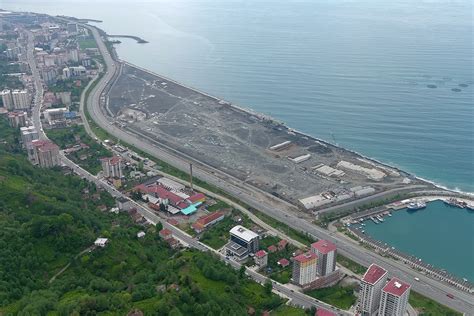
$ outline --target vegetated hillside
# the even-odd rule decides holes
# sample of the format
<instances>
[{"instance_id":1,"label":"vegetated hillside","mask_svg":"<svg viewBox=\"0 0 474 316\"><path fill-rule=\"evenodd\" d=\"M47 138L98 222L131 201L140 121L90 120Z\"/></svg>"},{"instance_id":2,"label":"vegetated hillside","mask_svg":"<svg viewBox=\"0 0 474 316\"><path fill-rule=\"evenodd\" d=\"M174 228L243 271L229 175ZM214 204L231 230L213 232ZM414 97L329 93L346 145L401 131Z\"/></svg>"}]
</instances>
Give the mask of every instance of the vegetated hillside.
<instances>
[{"instance_id":1,"label":"vegetated hillside","mask_svg":"<svg viewBox=\"0 0 474 316\"><path fill-rule=\"evenodd\" d=\"M0 314L11 315L123 315L134 309L140 309L146 315L247 315L248 309L254 309L257 315L277 307L284 302L271 292L271 287L264 287L247 279L243 272L237 272L209 254L190 250L177 251L171 249L159 238L155 227L142 228L132 223L128 216L100 212L97 207L103 205L112 206L113 200L105 193L98 193L95 188L76 176L64 175L60 169L48 170L31 166L16 144L17 135L0 118ZM110 243L104 249L86 250L98 236L110 238ZM141 239L136 238L137 231L145 229L147 236ZM50 283L50 279L69 263L69 267Z\"/></svg>"}]
</instances>

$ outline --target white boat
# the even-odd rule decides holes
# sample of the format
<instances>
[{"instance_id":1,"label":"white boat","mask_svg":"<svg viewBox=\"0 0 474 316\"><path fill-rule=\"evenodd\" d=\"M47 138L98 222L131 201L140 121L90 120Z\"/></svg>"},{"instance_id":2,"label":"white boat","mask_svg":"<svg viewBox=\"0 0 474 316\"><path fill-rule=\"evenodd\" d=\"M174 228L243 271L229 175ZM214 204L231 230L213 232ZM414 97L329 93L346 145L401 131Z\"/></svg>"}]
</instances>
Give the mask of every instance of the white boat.
<instances>
[{"instance_id":1,"label":"white boat","mask_svg":"<svg viewBox=\"0 0 474 316\"><path fill-rule=\"evenodd\" d=\"M426 203L421 201L416 201L418 202L410 202L407 207L407 209L413 211L426 208Z\"/></svg>"}]
</instances>

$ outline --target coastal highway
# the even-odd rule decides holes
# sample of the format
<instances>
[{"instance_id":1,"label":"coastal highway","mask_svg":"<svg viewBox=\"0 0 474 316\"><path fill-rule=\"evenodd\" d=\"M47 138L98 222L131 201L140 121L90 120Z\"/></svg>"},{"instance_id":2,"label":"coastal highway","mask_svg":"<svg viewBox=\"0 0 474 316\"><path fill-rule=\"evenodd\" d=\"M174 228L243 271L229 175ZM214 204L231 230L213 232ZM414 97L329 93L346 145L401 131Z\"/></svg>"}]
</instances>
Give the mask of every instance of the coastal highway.
<instances>
[{"instance_id":1,"label":"coastal highway","mask_svg":"<svg viewBox=\"0 0 474 316\"><path fill-rule=\"evenodd\" d=\"M380 265L388 270L391 276L396 276L412 284L412 289L454 309L470 315L474 309L474 296L470 294L454 288L437 280L431 279L412 269L402 262L385 258L354 243L312 224L287 208L278 208L265 201L259 192L253 192L253 188L247 185L228 181L224 181L213 173L195 165L193 172L196 177L220 188L254 208L282 222L299 231L306 232L315 238L328 239L336 244L341 254L365 266L375 263ZM100 97L102 92L113 80L116 72L119 67L117 62L113 60L106 48L97 30L89 26L85 26L90 29L97 42L99 49L103 55L107 70L104 76L91 92L87 101L87 109L96 123L110 134L181 170L188 170L188 161L166 150L162 147L154 145L142 137L138 137L115 126L104 114L100 108ZM447 294L454 294L454 299L448 298ZM415 277L419 278L420 282L413 281Z\"/></svg>"},{"instance_id":2,"label":"coastal highway","mask_svg":"<svg viewBox=\"0 0 474 316\"><path fill-rule=\"evenodd\" d=\"M160 221L164 227L170 229L175 237L179 239L189 246L200 251L211 252L221 260L229 264L236 269L240 269L241 265L235 261L227 259L224 255L197 240L183 231L171 225L144 206L132 200L105 181L98 178L76 164L66 157L62 151L60 151L60 159L62 163L84 179L85 179L104 189L115 198L121 197L127 199L133 203L139 213L143 216L150 222L156 225ZM32 33L28 33L28 42L27 46L28 54L27 58L35 81L36 96L32 112L33 124L38 131L41 139L48 139L42 128L40 117L43 95L43 88L33 53L34 45ZM298 306L305 308L315 307L330 310L339 315L351 315L346 312L299 292L293 290L275 281L272 281L273 291L279 295L290 299L292 304ZM246 275L255 281L263 285L267 281L267 277L246 267Z\"/></svg>"}]
</instances>

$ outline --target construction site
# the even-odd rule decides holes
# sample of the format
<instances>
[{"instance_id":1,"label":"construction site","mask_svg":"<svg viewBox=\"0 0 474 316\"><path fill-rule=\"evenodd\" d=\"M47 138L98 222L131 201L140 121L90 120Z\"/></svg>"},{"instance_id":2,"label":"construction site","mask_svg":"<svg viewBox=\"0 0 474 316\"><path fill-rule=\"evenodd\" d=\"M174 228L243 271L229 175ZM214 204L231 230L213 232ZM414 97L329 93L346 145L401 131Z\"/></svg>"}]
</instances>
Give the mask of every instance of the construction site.
<instances>
[{"instance_id":1,"label":"construction site","mask_svg":"<svg viewBox=\"0 0 474 316\"><path fill-rule=\"evenodd\" d=\"M120 74L111 88L106 104L108 113L114 116L115 124L132 130L136 133L152 138L161 144L168 146L201 162L305 209L319 209L331 204L346 200L355 199L391 189L423 182L400 170L387 166L321 140L300 133L269 117L238 106L138 68L128 64L123 64Z\"/></svg>"}]
</instances>

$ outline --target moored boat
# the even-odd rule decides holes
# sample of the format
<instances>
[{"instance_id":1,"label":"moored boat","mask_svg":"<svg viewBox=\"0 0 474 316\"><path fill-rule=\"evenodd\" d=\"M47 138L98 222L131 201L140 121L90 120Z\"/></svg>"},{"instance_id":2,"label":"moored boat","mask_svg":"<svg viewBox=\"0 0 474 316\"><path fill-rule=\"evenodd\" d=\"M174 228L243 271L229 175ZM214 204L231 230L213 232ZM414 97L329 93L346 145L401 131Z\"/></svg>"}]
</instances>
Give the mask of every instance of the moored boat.
<instances>
[{"instance_id":1,"label":"moored boat","mask_svg":"<svg viewBox=\"0 0 474 316\"><path fill-rule=\"evenodd\" d=\"M426 208L426 203L421 201L416 201L418 202L410 202L407 207L407 209L412 211Z\"/></svg>"}]
</instances>

